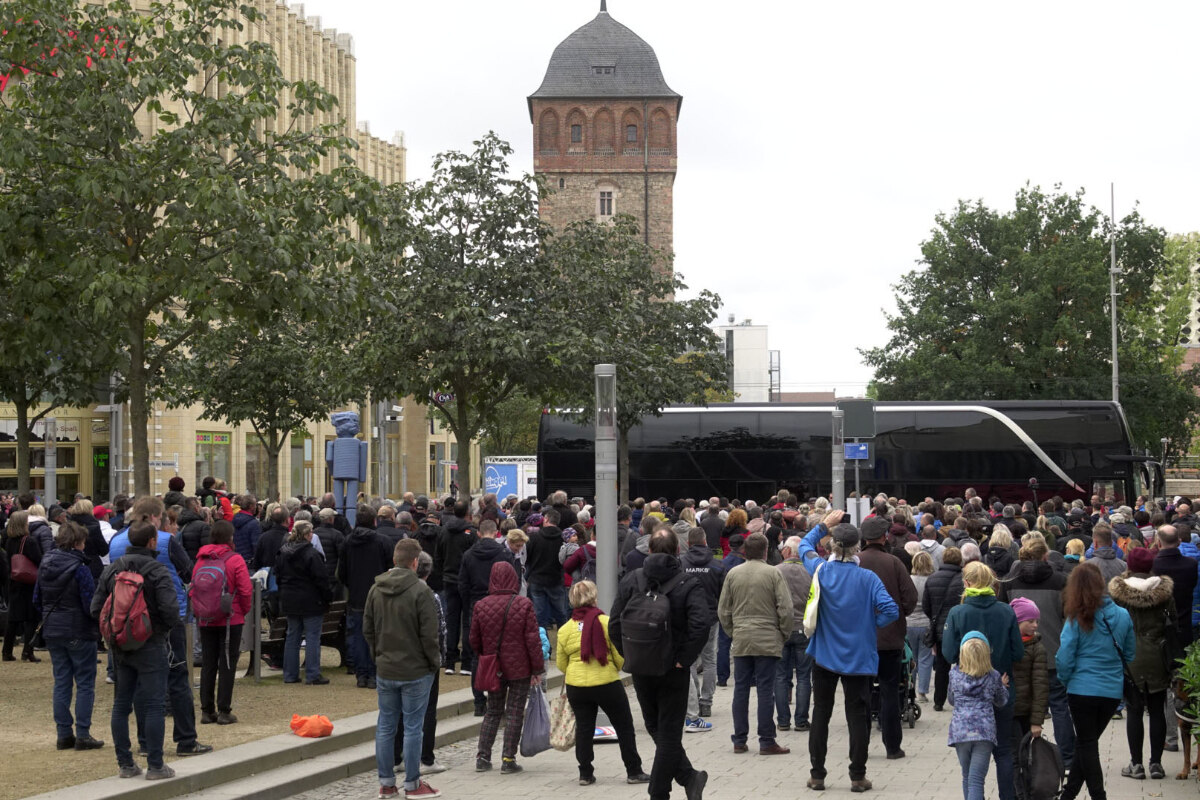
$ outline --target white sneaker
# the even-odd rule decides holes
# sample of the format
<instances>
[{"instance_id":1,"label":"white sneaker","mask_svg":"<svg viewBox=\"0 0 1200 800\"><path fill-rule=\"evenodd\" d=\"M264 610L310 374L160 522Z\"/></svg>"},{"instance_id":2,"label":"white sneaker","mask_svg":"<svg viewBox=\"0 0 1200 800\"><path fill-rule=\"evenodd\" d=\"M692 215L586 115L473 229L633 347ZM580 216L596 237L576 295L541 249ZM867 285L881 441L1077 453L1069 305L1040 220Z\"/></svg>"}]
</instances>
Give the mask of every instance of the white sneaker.
<instances>
[{"instance_id":1,"label":"white sneaker","mask_svg":"<svg viewBox=\"0 0 1200 800\"><path fill-rule=\"evenodd\" d=\"M455 670L453 667L449 667L444 670L444 674L448 676L451 676L455 674Z\"/></svg>"},{"instance_id":2,"label":"white sneaker","mask_svg":"<svg viewBox=\"0 0 1200 800\"><path fill-rule=\"evenodd\" d=\"M472 673L470 669L464 668L460 668L458 674L465 676L470 676Z\"/></svg>"},{"instance_id":3,"label":"white sneaker","mask_svg":"<svg viewBox=\"0 0 1200 800\"><path fill-rule=\"evenodd\" d=\"M703 718L699 717L685 721L684 731L689 733L700 732L707 732L712 730L713 724L704 720Z\"/></svg>"},{"instance_id":4,"label":"white sneaker","mask_svg":"<svg viewBox=\"0 0 1200 800\"><path fill-rule=\"evenodd\" d=\"M448 770L448 767L435 760L433 764L429 765L421 764L420 769L420 774L424 776L442 773Z\"/></svg>"}]
</instances>

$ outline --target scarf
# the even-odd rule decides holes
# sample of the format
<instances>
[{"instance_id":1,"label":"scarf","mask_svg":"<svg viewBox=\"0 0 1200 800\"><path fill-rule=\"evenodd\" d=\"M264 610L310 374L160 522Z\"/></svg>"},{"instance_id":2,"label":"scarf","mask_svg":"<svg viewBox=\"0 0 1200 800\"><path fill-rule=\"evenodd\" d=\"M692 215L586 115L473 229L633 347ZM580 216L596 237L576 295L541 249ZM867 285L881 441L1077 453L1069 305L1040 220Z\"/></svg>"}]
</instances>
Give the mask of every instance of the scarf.
<instances>
[{"instance_id":1,"label":"scarf","mask_svg":"<svg viewBox=\"0 0 1200 800\"><path fill-rule=\"evenodd\" d=\"M576 621L582 621L580 659L585 662L593 659L601 666L606 666L608 662L608 644L603 627L599 624L598 619L602 612L596 606L585 606L573 610L572 619Z\"/></svg>"},{"instance_id":2,"label":"scarf","mask_svg":"<svg viewBox=\"0 0 1200 800\"><path fill-rule=\"evenodd\" d=\"M994 596L995 594L994 590L990 587L976 587L965 589L964 595L968 597L989 596Z\"/></svg>"}]
</instances>

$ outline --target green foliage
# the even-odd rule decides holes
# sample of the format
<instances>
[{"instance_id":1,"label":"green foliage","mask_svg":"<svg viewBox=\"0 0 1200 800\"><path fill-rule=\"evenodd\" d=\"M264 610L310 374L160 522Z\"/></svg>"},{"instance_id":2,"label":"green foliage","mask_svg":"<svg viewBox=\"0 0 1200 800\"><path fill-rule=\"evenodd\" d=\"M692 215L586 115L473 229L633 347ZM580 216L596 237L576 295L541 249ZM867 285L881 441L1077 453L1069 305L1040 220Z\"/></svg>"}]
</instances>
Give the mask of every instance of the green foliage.
<instances>
[{"instance_id":1,"label":"green foliage","mask_svg":"<svg viewBox=\"0 0 1200 800\"><path fill-rule=\"evenodd\" d=\"M55 263L65 270L77 303L108 323L119 339L118 373L129 396L136 492L149 491L147 424L149 400L170 393L168 363L190 339L214 324L233 324L270 314L286 303L308 312L318 308L311 275L355 268L352 221L365 218L375 187L347 157L354 145L337 126L313 124L313 114L334 110L337 100L314 83L285 81L269 41L230 46L224 33L255 21L258 13L234 0L155 0L136 12L128 0L82 5L69 0L13 0L0 6L0 73L24 66L34 69L0 96L7 123L0 127L0 167L7 191L29 200Z\"/></svg>"},{"instance_id":2,"label":"green foliage","mask_svg":"<svg viewBox=\"0 0 1200 800\"><path fill-rule=\"evenodd\" d=\"M538 400L519 393L509 397L499 404L493 421L482 427L480 440L481 456L486 457L505 455L531 455L536 452L539 426L544 405Z\"/></svg>"},{"instance_id":3,"label":"green foliage","mask_svg":"<svg viewBox=\"0 0 1200 800\"><path fill-rule=\"evenodd\" d=\"M922 244L922 268L906 274L895 288L898 313L887 315L892 337L885 346L862 351L866 363L876 368L873 385L879 400L1060 399L1108 399L1111 395L1109 296L1109 244L1113 224L1099 210L1084 206L1082 192L1045 194L1035 186L1018 190L1014 210L1003 214L978 202L960 202L952 215L939 214L930 238ZM1175 345L1194 291L1178 292L1177 286L1192 287L1187 261L1190 245L1168 245L1163 230L1147 225L1135 210L1117 224L1119 351L1122 401L1137 445L1158 452L1162 435L1170 438L1173 450L1184 453L1200 417L1200 402L1192 391L1199 376L1195 370L1181 371L1182 351Z\"/></svg>"},{"instance_id":4,"label":"green foliage","mask_svg":"<svg viewBox=\"0 0 1200 800\"><path fill-rule=\"evenodd\" d=\"M1185 713L1192 719L1200 719L1200 641L1189 644L1185 658L1178 661L1177 679L1181 682L1189 700ZM1193 726L1193 736L1200 740L1200 726Z\"/></svg>"}]
</instances>

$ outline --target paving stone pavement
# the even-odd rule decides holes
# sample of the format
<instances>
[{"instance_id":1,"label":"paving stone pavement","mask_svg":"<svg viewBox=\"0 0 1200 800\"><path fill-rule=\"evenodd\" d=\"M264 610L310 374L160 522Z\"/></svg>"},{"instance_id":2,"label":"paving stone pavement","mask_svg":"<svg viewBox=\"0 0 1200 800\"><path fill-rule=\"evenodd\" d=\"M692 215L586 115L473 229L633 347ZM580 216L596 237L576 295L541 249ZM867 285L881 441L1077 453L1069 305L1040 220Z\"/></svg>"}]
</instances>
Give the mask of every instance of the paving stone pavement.
<instances>
[{"instance_id":1,"label":"paving stone pavement","mask_svg":"<svg viewBox=\"0 0 1200 800\"><path fill-rule=\"evenodd\" d=\"M831 723L825 793L809 792L804 785L809 776L808 733L779 731L778 742L793 751L784 756L759 756L752 746L750 754L734 755L730 739L732 686L716 690L712 732L684 734L684 745L695 768L707 770L710 776L704 796L708 800L756 800L804 797L821 800L855 797L849 790L846 726L839 697ZM586 798L593 794L606 800L638 800L646 796L646 786L627 786L616 743L596 745L596 784L580 788L574 752L549 751L530 759L518 759L526 771L516 775L499 775L499 736L493 757L497 769L485 774L474 773L475 739L437 750L437 759L451 769L428 779L446 798L533 799L560 796ZM945 744L951 709L935 714L931 704L922 704L923 715L913 729L904 728L905 759L888 762L878 732L873 729L866 774L874 789L865 796L921 800L961 797L961 772L953 749ZM1140 800L1147 798L1194 800L1200 797L1200 783L1173 779L1182 764L1182 753L1164 753L1167 779L1138 781L1121 777L1120 770L1129 760L1124 721L1112 721L1101 741L1101 755L1105 765L1105 784L1109 800ZM377 796L378 780L372 771L297 796L298 800L359 800ZM648 772L653 758L653 746L642 725L634 694L630 688L640 752ZM998 800L993 764L985 789L987 800ZM752 744L756 699L751 695ZM672 796L678 800L685 798L682 789L675 785ZM398 769L398 780L402 785L403 771Z\"/></svg>"}]
</instances>

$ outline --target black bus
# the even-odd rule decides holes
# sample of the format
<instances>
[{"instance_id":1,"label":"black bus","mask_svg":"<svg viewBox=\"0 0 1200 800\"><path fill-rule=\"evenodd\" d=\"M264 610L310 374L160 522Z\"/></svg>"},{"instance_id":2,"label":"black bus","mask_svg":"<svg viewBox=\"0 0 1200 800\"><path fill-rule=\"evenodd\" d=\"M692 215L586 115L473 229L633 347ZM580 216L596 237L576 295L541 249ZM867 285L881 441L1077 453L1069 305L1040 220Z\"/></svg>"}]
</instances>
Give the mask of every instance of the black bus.
<instances>
[{"instance_id":1,"label":"black bus","mask_svg":"<svg viewBox=\"0 0 1200 800\"><path fill-rule=\"evenodd\" d=\"M880 492L908 499L960 497L969 486L985 498L995 495L1007 502L1034 500L1033 480L1039 500L1059 495L1068 500L1099 495L1108 503L1132 503L1140 493L1157 495L1161 490L1161 465L1134 451L1121 406L1105 401L993 401L989 402L881 402L876 405L876 436L870 442L870 460L860 463L859 479L864 497ZM707 407L668 407L660 417L648 416L628 434L630 497L703 498L712 496L764 500L781 487L806 498L827 495L832 491L832 414L835 404L717 404ZM538 449L538 488L540 497L560 488L573 496L594 496L594 431L548 411L541 418ZM854 489L854 461L846 461L846 493Z\"/></svg>"}]
</instances>

